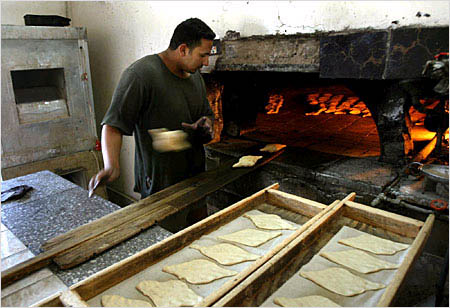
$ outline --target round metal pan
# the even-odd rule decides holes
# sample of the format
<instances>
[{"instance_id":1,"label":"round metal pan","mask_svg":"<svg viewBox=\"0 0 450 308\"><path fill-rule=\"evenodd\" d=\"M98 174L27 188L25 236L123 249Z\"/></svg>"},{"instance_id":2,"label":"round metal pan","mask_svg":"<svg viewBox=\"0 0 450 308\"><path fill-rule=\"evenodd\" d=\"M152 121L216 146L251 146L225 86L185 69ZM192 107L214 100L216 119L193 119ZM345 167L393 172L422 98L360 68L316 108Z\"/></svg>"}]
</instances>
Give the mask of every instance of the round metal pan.
<instances>
[{"instance_id":1,"label":"round metal pan","mask_svg":"<svg viewBox=\"0 0 450 308\"><path fill-rule=\"evenodd\" d=\"M444 165L428 164L426 165L416 162L409 164L410 169L415 169L420 171L427 177L435 181L437 181L443 183L448 183L449 181L449 166Z\"/></svg>"}]
</instances>

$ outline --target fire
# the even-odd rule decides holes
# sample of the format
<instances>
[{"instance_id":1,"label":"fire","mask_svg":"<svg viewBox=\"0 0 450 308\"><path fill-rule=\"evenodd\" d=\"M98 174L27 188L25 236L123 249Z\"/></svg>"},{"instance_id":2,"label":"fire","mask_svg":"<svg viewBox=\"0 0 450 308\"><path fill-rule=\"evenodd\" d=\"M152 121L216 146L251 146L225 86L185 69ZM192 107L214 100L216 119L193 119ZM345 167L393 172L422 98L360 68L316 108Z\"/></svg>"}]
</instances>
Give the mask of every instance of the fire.
<instances>
[{"instance_id":1,"label":"fire","mask_svg":"<svg viewBox=\"0 0 450 308\"><path fill-rule=\"evenodd\" d=\"M424 125L426 114L419 111L412 105L409 110L409 114L412 125L411 132L411 136L413 141L423 141L432 140L437 134L426 129ZM420 99L420 103L422 104L424 109L433 109L438 105L440 101L436 99ZM445 107L445 112L449 113L447 107L449 105L447 100ZM448 128L444 135L446 140L448 140Z\"/></svg>"},{"instance_id":2,"label":"fire","mask_svg":"<svg viewBox=\"0 0 450 308\"><path fill-rule=\"evenodd\" d=\"M371 114L365 103L355 96L348 97L344 100L344 95L340 94L338 95L334 95L330 93L312 93L307 96L307 100L310 105L317 108L314 112L305 113L305 115L309 116L313 115L314 116L318 115L322 113L345 114L359 115L363 117L367 117L371 116Z\"/></svg>"},{"instance_id":3,"label":"fire","mask_svg":"<svg viewBox=\"0 0 450 308\"><path fill-rule=\"evenodd\" d=\"M277 114L282 106L284 101L284 97L282 95L276 94L272 94L269 98L269 100L268 105L265 106L265 110L267 110L267 114Z\"/></svg>"}]
</instances>

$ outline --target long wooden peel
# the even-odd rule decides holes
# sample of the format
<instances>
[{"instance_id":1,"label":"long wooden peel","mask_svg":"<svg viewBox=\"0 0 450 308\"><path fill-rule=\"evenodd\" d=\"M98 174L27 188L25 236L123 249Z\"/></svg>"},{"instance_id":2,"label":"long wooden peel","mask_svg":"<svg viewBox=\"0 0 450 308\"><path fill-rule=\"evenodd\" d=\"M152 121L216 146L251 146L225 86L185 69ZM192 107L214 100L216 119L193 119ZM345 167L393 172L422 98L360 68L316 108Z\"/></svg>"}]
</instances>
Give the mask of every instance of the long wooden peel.
<instances>
[{"instance_id":1,"label":"long wooden peel","mask_svg":"<svg viewBox=\"0 0 450 308\"><path fill-rule=\"evenodd\" d=\"M168 216L189 206L211 193L264 165L280 155L282 150L270 156L264 158L252 168L230 168L237 160L232 159L217 168L205 172L167 188L162 191L150 196L101 218L72 230L49 241L41 247L44 252L28 260L10 268L2 272L2 288L35 271L50 264L53 260L58 263L64 268L70 268L77 265L133 236Z\"/></svg>"}]
</instances>

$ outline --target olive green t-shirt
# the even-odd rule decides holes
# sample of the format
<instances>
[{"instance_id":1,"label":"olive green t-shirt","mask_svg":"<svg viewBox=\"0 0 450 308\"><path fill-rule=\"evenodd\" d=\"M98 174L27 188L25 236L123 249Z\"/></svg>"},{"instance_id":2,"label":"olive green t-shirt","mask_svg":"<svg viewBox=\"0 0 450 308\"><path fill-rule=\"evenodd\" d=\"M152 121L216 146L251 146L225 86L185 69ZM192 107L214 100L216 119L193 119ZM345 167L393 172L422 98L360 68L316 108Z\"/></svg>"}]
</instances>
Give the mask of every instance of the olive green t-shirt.
<instances>
[{"instance_id":1,"label":"olive green t-shirt","mask_svg":"<svg viewBox=\"0 0 450 308\"><path fill-rule=\"evenodd\" d=\"M162 153L153 150L151 137L148 129L165 128L172 130L183 130L181 122L193 123L203 116L213 116L207 97L203 79L198 71L187 78L181 78L172 73L165 65L158 55L149 55L135 62L124 71L112 98L112 102L102 122L119 129L124 135L135 135L135 183L134 190L141 194L142 198L199 173L205 170L205 160L203 144L198 143L191 132L187 132L192 145L190 149L178 152L168 152Z\"/></svg>"}]
</instances>

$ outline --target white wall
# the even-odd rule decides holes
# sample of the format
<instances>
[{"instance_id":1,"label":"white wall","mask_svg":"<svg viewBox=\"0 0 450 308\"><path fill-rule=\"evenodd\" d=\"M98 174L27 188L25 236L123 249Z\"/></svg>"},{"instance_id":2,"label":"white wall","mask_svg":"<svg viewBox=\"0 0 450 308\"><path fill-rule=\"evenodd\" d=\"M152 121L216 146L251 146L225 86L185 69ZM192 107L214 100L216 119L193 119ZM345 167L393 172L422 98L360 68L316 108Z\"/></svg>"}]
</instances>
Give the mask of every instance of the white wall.
<instances>
[{"instance_id":1,"label":"white wall","mask_svg":"<svg viewBox=\"0 0 450 308\"><path fill-rule=\"evenodd\" d=\"M1 24L18 25L25 25L23 16L27 14L44 15L53 15L66 16L66 1L6 1L2 0L0 6L1 4Z\"/></svg>"},{"instance_id":2,"label":"white wall","mask_svg":"<svg viewBox=\"0 0 450 308\"><path fill-rule=\"evenodd\" d=\"M386 28L392 25L392 21L399 21L398 26L417 24L429 26L449 24L449 5L447 1L91 1L74 1L68 2L68 14L73 26L82 26L88 28L89 50L97 124L100 123L109 105L115 87L123 70L134 61L145 55L162 51L168 46L173 31L177 24L190 17L197 17L203 20L222 38L228 30L238 31L243 36L259 35L281 33L281 34L308 33L316 31L337 31L347 29L368 28ZM36 2L25 5L20 2L2 3L2 24L6 19L10 23L23 24L23 15L32 11L37 15L41 8L43 13L48 14L54 10L55 14L65 15L64 2ZM134 179L133 173L134 145L132 137L125 137L121 154L122 177L112 185L124 193L138 197L132 190ZM430 14L430 17L415 17L418 11ZM16 17L9 17L9 12L4 11L5 6Z\"/></svg>"}]
</instances>

